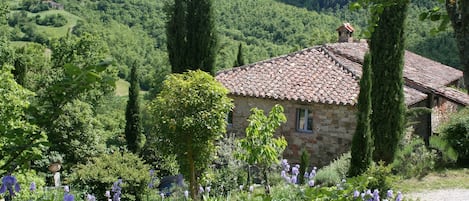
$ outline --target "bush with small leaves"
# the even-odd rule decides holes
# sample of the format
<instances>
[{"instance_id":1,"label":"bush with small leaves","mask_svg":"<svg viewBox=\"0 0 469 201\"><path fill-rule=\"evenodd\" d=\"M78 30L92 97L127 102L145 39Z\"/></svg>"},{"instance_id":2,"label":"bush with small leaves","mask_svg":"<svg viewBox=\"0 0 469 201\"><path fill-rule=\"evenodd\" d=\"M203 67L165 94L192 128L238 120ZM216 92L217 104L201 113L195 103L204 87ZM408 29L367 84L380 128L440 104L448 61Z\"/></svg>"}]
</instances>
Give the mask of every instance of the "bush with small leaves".
<instances>
[{"instance_id":1,"label":"bush with small leaves","mask_svg":"<svg viewBox=\"0 0 469 201\"><path fill-rule=\"evenodd\" d=\"M465 108L456 114L451 117L449 121L441 126L439 130L443 139L447 141L454 149L458 153L458 157L457 164L464 166L469 166L469 108Z\"/></svg>"},{"instance_id":2,"label":"bush with small leaves","mask_svg":"<svg viewBox=\"0 0 469 201\"><path fill-rule=\"evenodd\" d=\"M122 197L126 200L141 200L150 181L150 167L143 162L139 157L131 153L116 152L112 154L104 154L98 157L96 157L86 164L81 164L76 167L73 172L70 179L71 184L89 193L92 193L97 196L98 200L104 200L105 198L106 191L110 190L113 185L118 179L122 179Z\"/></svg>"}]
</instances>

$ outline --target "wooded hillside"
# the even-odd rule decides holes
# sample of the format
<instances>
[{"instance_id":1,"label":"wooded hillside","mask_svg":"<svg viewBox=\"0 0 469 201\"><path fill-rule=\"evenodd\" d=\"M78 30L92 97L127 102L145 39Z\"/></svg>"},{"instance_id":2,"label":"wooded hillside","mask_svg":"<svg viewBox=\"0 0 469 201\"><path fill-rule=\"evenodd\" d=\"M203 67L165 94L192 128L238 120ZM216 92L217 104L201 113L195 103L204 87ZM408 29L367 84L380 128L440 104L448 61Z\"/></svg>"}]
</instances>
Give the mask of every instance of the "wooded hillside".
<instances>
[{"instance_id":1,"label":"wooded hillside","mask_svg":"<svg viewBox=\"0 0 469 201\"><path fill-rule=\"evenodd\" d=\"M63 6L64 10L59 10L43 3L39 0L25 0L21 2L10 1L10 7L9 24L12 30L11 41L30 41L40 43L48 46L52 39L68 34L81 35L86 32L98 35L107 43L111 56L118 65L120 78L128 79L129 67L133 61L140 60L142 64L140 72L142 76L141 85L144 90L157 87L152 80L161 80L169 71L169 63L167 58L166 49L165 23L167 19L165 9L166 1L138 0L105 0L101 1L63 0L57 2ZM364 29L367 25L367 12L363 10L353 12L348 9L348 0L327 1L321 0L300 1L296 0L231 0L229 1L215 1L216 17L216 25L220 40L216 66L218 70L232 67L236 58L238 47L241 42L245 48L243 53L246 62L250 63L287 53L307 47L337 41L335 30L342 22L350 22L356 29L355 38L364 38ZM430 30L438 24L428 21L424 22L418 21L418 15L426 8L436 6L436 2L419 0L414 2L410 9L407 21L407 49L449 65L455 67L459 66L454 39L451 31L431 35Z\"/></svg>"}]
</instances>

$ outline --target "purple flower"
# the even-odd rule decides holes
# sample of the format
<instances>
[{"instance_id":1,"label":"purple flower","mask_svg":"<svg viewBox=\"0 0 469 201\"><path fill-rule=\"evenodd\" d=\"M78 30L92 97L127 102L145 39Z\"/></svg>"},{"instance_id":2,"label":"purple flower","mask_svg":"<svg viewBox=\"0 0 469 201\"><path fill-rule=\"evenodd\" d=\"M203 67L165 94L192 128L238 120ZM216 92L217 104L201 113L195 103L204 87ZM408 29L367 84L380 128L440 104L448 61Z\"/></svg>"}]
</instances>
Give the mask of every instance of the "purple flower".
<instances>
[{"instance_id":1,"label":"purple flower","mask_svg":"<svg viewBox=\"0 0 469 201\"><path fill-rule=\"evenodd\" d=\"M399 191L398 191L396 199L396 201L402 201L403 200L403 196L401 192Z\"/></svg>"},{"instance_id":2,"label":"purple flower","mask_svg":"<svg viewBox=\"0 0 469 201\"><path fill-rule=\"evenodd\" d=\"M31 182L29 190L33 192L36 191L36 186L35 182Z\"/></svg>"},{"instance_id":3,"label":"purple flower","mask_svg":"<svg viewBox=\"0 0 469 201\"><path fill-rule=\"evenodd\" d=\"M5 193L6 190L8 190L10 195L13 196L15 195L15 192L19 192L20 191L20 187L18 181L17 183L17 179L14 176L8 175L2 178L2 184L0 188L0 194Z\"/></svg>"},{"instance_id":4,"label":"purple flower","mask_svg":"<svg viewBox=\"0 0 469 201\"><path fill-rule=\"evenodd\" d=\"M64 196L64 201L74 201L74 196L71 194L66 193Z\"/></svg>"},{"instance_id":5,"label":"purple flower","mask_svg":"<svg viewBox=\"0 0 469 201\"><path fill-rule=\"evenodd\" d=\"M198 190L199 194L200 194L204 192L204 188L201 186L199 186L199 192Z\"/></svg>"},{"instance_id":6,"label":"purple flower","mask_svg":"<svg viewBox=\"0 0 469 201\"><path fill-rule=\"evenodd\" d=\"M297 176L295 175L293 175L291 179L291 183L294 184L298 183L297 182Z\"/></svg>"},{"instance_id":7,"label":"purple flower","mask_svg":"<svg viewBox=\"0 0 469 201\"><path fill-rule=\"evenodd\" d=\"M64 192L69 193L70 191L70 189L68 185L67 185L65 186L64 187Z\"/></svg>"},{"instance_id":8,"label":"purple flower","mask_svg":"<svg viewBox=\"0 0 469 201\"><path fill-rule=\"evenodd\" d=\"M292 174L296 176L299 174L299 168L296 166L292 168Z\"/></svg>"},{"instance_id":9,"label":"purple flower","mask_svg":"<svg viewBox=\"0 0 469 201\"><path fill-rule=\"evenodd\" d=\"M304 178L307 179L309 179L309 173L307 172L304 173Z\"/></svg>"},{"instance_id":10,"label":"purple flower","mask_svg":"<svg viewBox=\"0 0 469 201\"><path fill-rule=\"evenodd\" d=\"M387 193L387 199L391 199L393 196L393 191L392 190L388 190Z\"/></svg>"},{"instance_id":11,"label":"purple flower","mask_svg":"<svg viewBox=\"0 0 469 201\"><path fill-rule=\"evenodd\" d=\"M87 201L96 201L96 197L90 194L87 194L87 198L86 196Z\"/></svg>"},{"instance_id":12,"label":"purple flower","mask_svg":"<svg viewBox=\"0 0 469 201\"><path fill-rule=\"evenodd\" d=\"M114 181L111 191L114 192L113 199L113 201L120 201L121 190L122 190L120 185L122 184L122 179L118 179L115 183Z\"/></svg>"},{"instance_id":13,"label":"purple flower","mask_svg":"<svg viewBox=\"0 0 469 201\"><path fill-rule=\"evenodd\" d=\"M205 187L205 192L210 193L211 188L212 187L209 186Z\"/></svg>"},{"instance_id":14,"label":"purple flower","mask_svg":"<svg viewBox=\"0 0 469 201\"><path fill-rule=\"evenodd\" d=\"M250 186L249 188L249 192L253 192L254 190L254 186Z\"/></svg>"},{"instance_id":15,"label":"purple flower","mask_svg":"<svg viewBox=\"0 0 469 201\"><path fill-rule=\"evenodd\" d=\"M353 198L356 199L360 196L360 192L356 190L355 190L353 194Z\"/></svg>"},{"instance_id":16,"label":"purple flower","mask_svg":"<svg viewBox=\"0 0 469 201\"><path fill-rule=\"evenodd\" d=\"M111 191L114 192L120 192L121 190L120 184L122 184L122 179L118 179L115 183L114 181Z\"/></svg>"},{"instance_id":17,"label":"purple flower","mask_svg":"<svg viewBox=\"0 0 469 201\"><path fill-rule=\"evenodd\" d=\"M373 192L373 201L380 201L380 198L378 189L375 189Z\"/></svg>"},{"instance_id":18,"label":"purple flower","mask_svg":"<svg viewBox=\"0 0 469 201\"><path fill-rule=\"evenodd\" d=\"M164 193L160 193L161 198L164 199L165 198L165 194Z\"/></svg>"},{"instance_id":19,"label":"purple flower","mask_svg":"<svg viewBox=\"0 0 469 201\"><path fill-rule=\"evenodd\" d=\"M282 178L286 177L286 171L284 170L281 171L281 176Z\"/></svg>"},{"instance_id":20,"label":"purple flower","mask_svg":"<svg viewBox=\"0 0 469 201\"><path fill-rule=\"evenodd\" d=\"M318 168L314 167L313 168L313 169L310 174L310 178L309 176L310 179L314 178L316 174L316 169Z\"/></svg>"},{"instance_id":21,"label":"purple flower","mask_svg":"<svg viewBox=\"0 0 469 201\"><path fill-rule=\"evenodd\" d=\"M308 184L310 188L311 187L314 187L314 180L309 180Z\"/></svg>"},{"instance_id":22,"label":"purple flower","mask_svg":"<svg viewBox=\"0 0 469 201\"><path fill-rule=\"evenodd\" d=\"M244 187L243 185L240 185L239 188L241 191L245 188Z\"/></svg>"},{"instance_id":23,"label":"purple flower","mask_svg":"<svg viewBox=\"0 0 469 201\"><path fill-rule=\"evenodd\" d=\"M186 189L184 192L184 197L187 199L189 197L189 193Z\"/></svg>"}]
</instances>

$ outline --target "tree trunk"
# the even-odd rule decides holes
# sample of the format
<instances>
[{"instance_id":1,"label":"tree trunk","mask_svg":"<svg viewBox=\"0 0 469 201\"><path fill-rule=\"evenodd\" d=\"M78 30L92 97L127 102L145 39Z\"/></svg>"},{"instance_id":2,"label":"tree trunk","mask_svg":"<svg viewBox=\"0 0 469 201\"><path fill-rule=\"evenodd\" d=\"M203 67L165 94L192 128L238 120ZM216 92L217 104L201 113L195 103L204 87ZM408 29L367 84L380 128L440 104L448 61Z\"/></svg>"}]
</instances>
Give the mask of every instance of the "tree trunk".
<instances>
[{"instance_id":1,"label":"tree trunk","mask_svg":"<svg viewBox=\"0 0 469 201\"><path fill-rule=\"evenodd\" d=\"M197 193L197 184L195 172L195 162L194 162L192 150L189 150L188 153L190 176L190 192L192 199L197 200L198 200Z\"/></svg>"},{"instance_id":2,"label":"tree trunk","mask_svg":"<svg viewBox=\"0 0 469 201\"><path fill-rule=\"evenodd\" d=\"M464 73L464 88L469 89L469 0L446 0L446 9L452 25L457 43L460 58ZM469 94L469 90L467 91Z\"/></svg>"}]
</instances>

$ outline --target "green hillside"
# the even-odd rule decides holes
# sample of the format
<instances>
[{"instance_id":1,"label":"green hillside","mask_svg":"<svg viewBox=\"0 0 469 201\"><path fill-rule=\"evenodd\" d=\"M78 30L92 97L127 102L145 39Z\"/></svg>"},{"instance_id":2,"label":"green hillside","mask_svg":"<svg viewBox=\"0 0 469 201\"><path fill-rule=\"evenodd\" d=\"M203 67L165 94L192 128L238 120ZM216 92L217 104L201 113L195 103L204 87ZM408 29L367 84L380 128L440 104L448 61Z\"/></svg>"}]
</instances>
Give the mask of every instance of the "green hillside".
<instances>
[{"instance_id":1,"label":"green hillside","mask_svg":"<svg viewBox=\"0 0 469 201\"><path fill-rule=\"evenodd\" d=\"M310 0L302 4L294 0L231 0L229 1L214 1L217 29L219 33L219 47L216 65L217 70L231 68L236 58L238 44L243 42L245 62L250 63L287 53L311 46L336 41L338 37L334 30L344 22L350 22L357 30L354 36L359 39L365 37L362 31L367 25L367 11L351 12L346 5L347 1L340 0L334 1ZM47 45L50 39L66 35L69 31L74 35L79 36L87 32L99 37L107 44L110 56L114 59L118 67L120 77L126 79L132 62L136 60L141 60L141 85L144 90L157 87L159 82L170 71L166 53L165 23L166 19L164 1L142 0L107 0L101 1L63 0L64 10L57 10L51 9L35 13L27 12L27 16L32 19L58 14L66 18L66 24L59 27L37 25L32 21L22 23L26 25L12 27L17 36L24 36L13 40L38 42ZM435 36L430 34L431 27L436 27L438 23L418 21L418 16L424 9L436 5L419 1L415 1L409 12L407 23L407 45L408 49L446 64L457 67L459 63L456 52L455 44L451 32L441 33ZM13 10L10 15L23 11L25 6L15 1L10 1ZM312 3L320 8L311 8Z\"/></svg>"}]
</instances>

